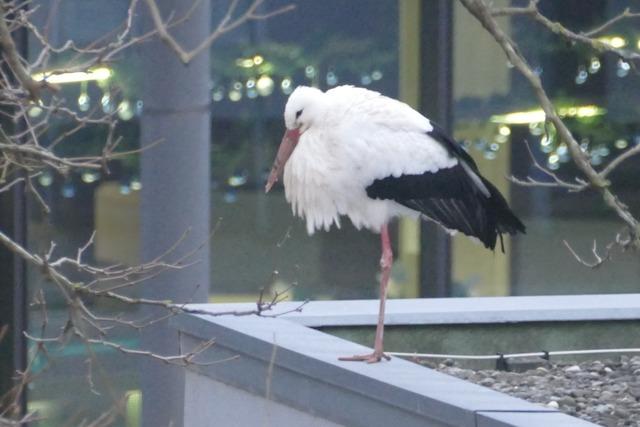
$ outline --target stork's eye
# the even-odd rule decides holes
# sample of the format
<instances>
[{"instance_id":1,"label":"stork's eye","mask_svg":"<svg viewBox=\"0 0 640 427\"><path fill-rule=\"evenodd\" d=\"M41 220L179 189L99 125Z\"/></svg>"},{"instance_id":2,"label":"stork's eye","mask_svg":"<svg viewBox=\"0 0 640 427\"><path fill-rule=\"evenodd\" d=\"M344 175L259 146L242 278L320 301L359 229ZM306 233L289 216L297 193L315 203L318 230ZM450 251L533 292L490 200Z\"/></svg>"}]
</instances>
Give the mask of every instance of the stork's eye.
<instances>
[{"instance_id":1,"label":"stork's eye","mask_svg":"<svg viewBox=\"0 0 640 427\"><path fill-rule=\"evenodd\" d=\"M302 113L303 112L302 108L300 111L299 109L296 113L296 119L298 119Z\"/></svg>"}]
</instances>

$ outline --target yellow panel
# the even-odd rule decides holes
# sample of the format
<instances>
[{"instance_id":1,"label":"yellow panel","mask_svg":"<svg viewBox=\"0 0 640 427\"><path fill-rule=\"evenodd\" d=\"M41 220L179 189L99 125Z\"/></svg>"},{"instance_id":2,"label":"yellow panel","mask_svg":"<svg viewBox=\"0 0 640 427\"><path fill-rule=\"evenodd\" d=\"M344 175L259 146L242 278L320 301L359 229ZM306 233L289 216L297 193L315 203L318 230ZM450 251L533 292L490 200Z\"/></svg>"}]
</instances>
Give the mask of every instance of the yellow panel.
<instances>
[{"instance_id":1,"label":"yellow panel","mask_svg":"<svg viewBox=\"0 0 640 427\"><path fill-rule=\"evenodd\" d=\"M453 47L454 51L453 62L453 96L455 101L465 97L489 97L493 95L507 95L511 87L510 72L506 65L507 60L503 52L493 39L459 2L455 2L454 11L454 34ZM500 25L508 34L510 30L510 22L508 18L499 18ZM510 5L510 0L495 0L493 3L496 8Z\"/></svg>"},{"instance_id":2,"label":"yellow panel","mask_svg":"<svg viewBox=\"0 0 640 427\"><path fill-rule=\"evenodd\" d=\"M504 236L505 254L500 251L499 244L494 253L488 250L480 243L476 243L460 233L452 239L452 282L463 286L469 291L471 296L497 296L510 295L510 240L508 236ZM507 143L497 153L497 157L492 160L485 159L479 151L469 150L483 175L496 186L509 202L509 188L510 184L506 177L510 172L510 151ZM491 124L484 129L477 125L457 130L456 137L460 140L468 138L469 139L491 134Z\"/></svg>"},{"instance_id":3,"label":"yellow panel","mask_svg":"<svg viewBox=\"0 0 640 427\"><path fill-rule=\"evenodd\" d=\"M121 263L125 265L133 265L138 264L140 259L139 236L140 232L139 205L139 191L134 191L125 195L120 193L120 185L115 182L107 182L99 185L95 193L95 225L96 229L95 256L98 261L106 263Z\"/></svg>"},{"instance_id":4,"label":"yellow panel","mask_svg":"<svg viewBox=\"0 0 640 427\"><path fill-rule=\"evenodd\" d=\"M399 91L400 99L414 107L418 107L420 92L420 0L399 0L399 75ZM410 298L419 296L420 244L420 221L404 218L399 221L397 255L392 278L389 289L389 297L399 297Z\"/></svg>"},{"instance_id":5,"label":"yellow panel","mask_svg":"<svg viewBox=\"0 0 640 427\"><path fill-rule=\"evenodd\" d=\"M454 64L453 81L454 101L468 97L477 98L486 98L496 95L507 95L511 87L510 69L505 65L507 61L503 53L492 38L460 4L456 2L454 9L455 38L453 43L454 49ZM452 280L454 284L460 285L473 296L508 295L510 291L510 238L504 237L506 256L498 249L494 252L488 251L482 244L476 243L459 233L452 240ZM505 177L510 173L510 155L508 146L504 146L498 151L496 159L487 160L478 151L470 150L470 154L474 157L482 174L496 186L508 200L509 184ZM495 124L474 124L457 122L456 127L456 136L458 140L484 137L491 140L495 132ZM511 26L509 18L500 18L501 27L509 34ZM495 0L493 4L497 7L509 6L510 0Z\"/></svg>"}]
</instances>

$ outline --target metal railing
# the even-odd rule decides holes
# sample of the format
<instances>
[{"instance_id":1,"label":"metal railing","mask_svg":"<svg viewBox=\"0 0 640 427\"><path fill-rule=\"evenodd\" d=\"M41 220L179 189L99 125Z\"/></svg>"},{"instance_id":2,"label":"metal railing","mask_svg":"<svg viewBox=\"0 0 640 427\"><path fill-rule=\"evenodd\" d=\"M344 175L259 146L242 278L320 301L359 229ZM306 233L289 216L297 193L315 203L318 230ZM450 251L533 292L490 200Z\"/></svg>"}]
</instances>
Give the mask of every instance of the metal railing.
<instances>
[{"instance_id":1,"label":"metal railing","mask_svg":"<svg viewBox=\"0 0 640 427\"><path fill-rule=\"evenodd\" d=\"M418 359L437 359L470 360L496 360L496 370L509 370L508 360L511 359L533 357L539 357L545 360L550 360L551 356L585 355L596 354L611 354L640 353L640 348L617 348L615 349L598 349L576 350L546 351L523 353L499 353L487 355L466 355L446 354L424 353L392 352L387 352L388 355Z\"/></svg>"}]
</instances>

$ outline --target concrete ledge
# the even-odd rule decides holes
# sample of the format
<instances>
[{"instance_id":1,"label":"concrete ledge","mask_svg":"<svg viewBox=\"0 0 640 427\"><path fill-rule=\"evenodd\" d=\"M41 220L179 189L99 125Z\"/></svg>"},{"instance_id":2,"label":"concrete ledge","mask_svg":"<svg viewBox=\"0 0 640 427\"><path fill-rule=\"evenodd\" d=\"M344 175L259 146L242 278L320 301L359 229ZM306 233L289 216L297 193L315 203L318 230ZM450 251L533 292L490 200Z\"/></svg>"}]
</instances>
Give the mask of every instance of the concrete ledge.
<instances>
[{"instance_id":1,"label":"concrete ledge","mask_svg":"<svg viewBox=\"0 0 640 427\"><path fill-rule=\"evenodd\" d=\"M571 295L516 297L450 298L388 300L386 311L386 325L424 325L502 323L599 320L640 320L640 294L608 294L606 295ZM374 300L351 300L347 301L312 301L305 305L303 311L285 314L284 318L309 327L321 327L374 325L377 320L378 303ZM210 310L213 306L217 311L240 310L249 310L255 308L255 304L244 303L240 304L229 304L205 305ZM277 305L272 314L287 312L299 306L300 302L284 302ZM193 305L201 308L203 305Z\"/></svg>"},{"instance_id":2,"label":"concrete ledge","mask_svg":"<svg viewBox=\"0 0 640 427\"><path fill-rule=\"evenodd\" d=\"M297 323L307 310L307 306L303 312L279 318L190 315L179 315L171 321L172 325L182 332L184 348L191 348L202 342L214 338L217 344L200 357L202 361L238 356L237 360L208 366L192 366L186 380L185 426L208 426L217 417L213 409L188 398L205 395L219 406L225 404L242 405L239 395L247 394L246 407L236 407L236 411L243 411L241 425L265 425L264 412L252 410L257 404L269 406L271 412L281 419L286 408L291 408L289 425L307 425L296 422L300 412L314 417L313 425L378 426L458 426L462 427L515 426L586 426L593 425L550 409L532 404L437 372L395 357L389 362L371 365L337 361L339 356L370 352L367 348ZM230 305L198 305L214 312L229 309ZM233 394L233 404L225 387L240 391ZM331 303L341 306L353 303L366 306L368 302ZM319 308L308 310L318 318ZM323 304L314 302L309 307ZM419 304L415 299L408 303ZM287 310L281 305L278 310Z\"/></svg>"}]
</instances>

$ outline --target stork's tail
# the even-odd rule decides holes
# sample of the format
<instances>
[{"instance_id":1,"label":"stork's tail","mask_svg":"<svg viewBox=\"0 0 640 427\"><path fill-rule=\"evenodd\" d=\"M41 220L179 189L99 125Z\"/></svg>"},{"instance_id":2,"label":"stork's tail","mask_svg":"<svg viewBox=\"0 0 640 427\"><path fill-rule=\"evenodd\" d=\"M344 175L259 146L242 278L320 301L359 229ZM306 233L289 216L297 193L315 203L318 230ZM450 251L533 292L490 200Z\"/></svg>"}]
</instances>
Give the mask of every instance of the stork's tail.
<instances>
[{"instance_id":1,"label":"stork's tail","mask_svg":"<svg viewBox=\"0 0 640 427\"><path fill-rule=\"evenodd\" d=\"M502 234L509 234L514 235L518 233L526 234L526 227L510 208L507 202L497 188L487 180L483 178L481 179L490 192L490 196L487 201L487 213L491 223L495 224L495 231L500 239L502 252L504 252L504 246L502 238ZM491 250L495 248L495 237L492 244ZM486 246L488 242L483 242Z\"/></svg>"}]
</instances>

